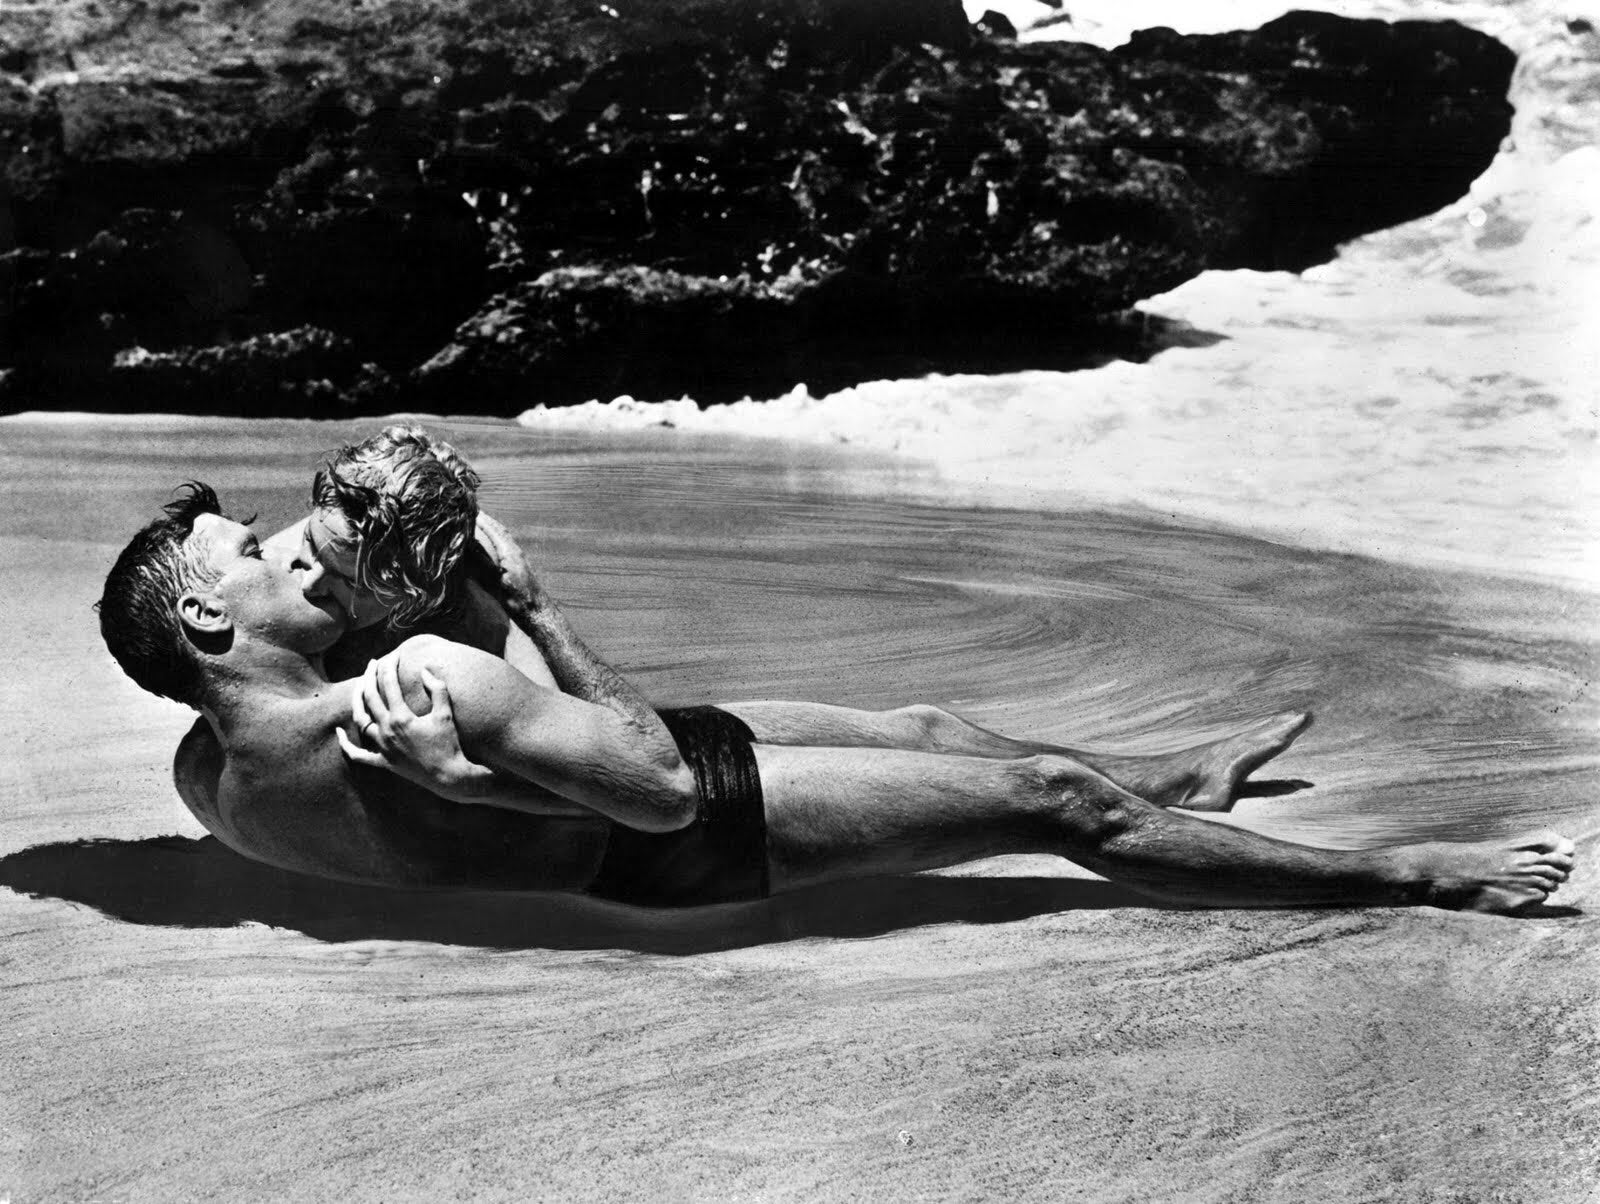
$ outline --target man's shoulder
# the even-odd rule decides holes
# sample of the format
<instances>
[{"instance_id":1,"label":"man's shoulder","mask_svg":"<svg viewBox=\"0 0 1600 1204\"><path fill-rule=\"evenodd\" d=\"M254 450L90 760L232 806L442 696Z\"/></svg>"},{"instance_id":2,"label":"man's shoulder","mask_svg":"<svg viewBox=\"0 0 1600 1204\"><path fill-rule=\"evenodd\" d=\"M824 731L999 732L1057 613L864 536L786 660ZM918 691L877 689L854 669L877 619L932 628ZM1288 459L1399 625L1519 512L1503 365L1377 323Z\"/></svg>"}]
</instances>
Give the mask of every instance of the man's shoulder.
<instances>
[{"instance_id":1,"label":"man's shoulder","mask_svg":"<svg viewBox=\"0 0 1600 1204\"><path fill-rule=\"evenodd\" d=\"M354 789L348 763L337 743L335 729L350 720L352 683L328 683L315 697L267 704L250 712L246 721L237 724L228 738L223 779L234 797L224 800L235 805L264 794L277 802L283 790L348 793Z\"/></svg>"},{"instance_id":2,"label":"man's shoulder","mask_svg":"<svg viewBox=\"0 0 1600 1204\"><path fill-rule=\"evenodd\" d=\"M214 835L221 837L220 784L227 758L209 722L202 717L198 719L181 740L175 755L173 770L175 786L181 799L194 816Z\"/></svg>"},{"instance_id":3,"label":"man's shoulder","mask_svg":"<svg viewBox=\"0 0 1600 1204\"><path fill-rule=\"evenodd\" d=\"M185 806L209 832L238 853L273 864L286 865L279 840L272 838L285 830L287 817L300 808L309 786L314 797L324 804L341 771L319 754L306 729L296 740L296 724L252 725L223 745L208 721L202 718L182 737L174 758L174 784Z\"/></svg>"},{"instance_id":4,"label":"man's shoulder","mask_svg":"<svg viewBox=\"0 0 1600 1204\"><path fill-rule=\"evenodd\" d=\"M505 672L505 666L501 658L467 642L432 632L423 632L408 636L396 648L396 667L408 687L424 668L437 673L462 673L474 677Z\"/></svg>"},{"instance_id":5,"label":"man's shoulder","mask_svg":"<svg viewBox=\"0 0 1600 1204\"><path fill-rule=\"evenodd\" d=\"M240 854L284 868L346 876L354 854L356 861L367 843L360 797L333 733L337 698L325 697L314 703L266 708L232 729L225 747L205 720L199 721L181 741L174 762L175 783L186 806L212 834Z\"/></svg>"},{"instance_id":6,"label":"man's shoulder","mask_svg":"<svg viewBox=\"0 0 1600 1204\"><path fill-rule=\"evenodd\" d=\"M259 711L243 731L235 729L225 750L205 719L199 721L181 741L174 766L179 792L191 811L212 834L240 855L284 869L345 880L406 886L482 883L545 890L579 889L589 881L604 847L607 824L567 819L554 820L486 807L462 808L396 776L351 766L338 747L329 721L335 709L304 708L300 714ZM276 739L262 734L278 728Z\"/></svg>"}]
</instances>

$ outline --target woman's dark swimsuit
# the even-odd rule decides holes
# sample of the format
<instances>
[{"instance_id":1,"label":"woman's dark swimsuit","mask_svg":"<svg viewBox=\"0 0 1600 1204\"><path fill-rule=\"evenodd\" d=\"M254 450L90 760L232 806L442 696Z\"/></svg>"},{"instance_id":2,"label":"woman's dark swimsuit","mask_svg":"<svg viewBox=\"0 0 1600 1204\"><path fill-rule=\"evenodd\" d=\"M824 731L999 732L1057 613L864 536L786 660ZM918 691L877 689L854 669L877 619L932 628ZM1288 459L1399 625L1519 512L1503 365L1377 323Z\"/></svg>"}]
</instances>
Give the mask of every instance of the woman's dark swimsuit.
<instances>
[{"instance_id":1,"label":"woman's dark swimsuit","mask_svg":"<svg viewBox=\"0 0 1600 1204\"><path fill-rule=\"evenodd\" d=\"M769 892L764 803L758 766L752 749L753 733L741 719L716 707L704 706L658 711L693 774L699 799L697 818L685 828L667 833L648 833L613 824L604 858L588 893L640 906L692 906L765 898Z\"/></svg>"}]
</instances>

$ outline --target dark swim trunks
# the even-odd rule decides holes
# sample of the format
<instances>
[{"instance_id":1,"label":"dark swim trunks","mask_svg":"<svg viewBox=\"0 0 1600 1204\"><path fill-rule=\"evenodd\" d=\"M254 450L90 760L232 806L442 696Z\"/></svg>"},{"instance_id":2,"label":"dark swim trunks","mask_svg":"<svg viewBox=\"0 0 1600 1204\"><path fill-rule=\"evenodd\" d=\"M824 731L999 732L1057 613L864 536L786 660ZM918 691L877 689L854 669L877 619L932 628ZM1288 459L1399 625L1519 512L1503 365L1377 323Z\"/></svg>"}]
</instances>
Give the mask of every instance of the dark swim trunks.
<instances>
[{"instance_id":1,"label":"dark swim trunks","mask_svg":"<svg viewBox=\"0 0 1600 1204\"><path fill-rule=\"evenodd\" d=\"M764 805L758 766L752 749L753 733L741 719L716 707L704 706L658 711L693 774L699 799L697 818L682 830L666 833L649 833L613 824L604 858L588 893L628 904L659 907L692 906L765 898L769 892Z\"/></svg>"}]
</instances>

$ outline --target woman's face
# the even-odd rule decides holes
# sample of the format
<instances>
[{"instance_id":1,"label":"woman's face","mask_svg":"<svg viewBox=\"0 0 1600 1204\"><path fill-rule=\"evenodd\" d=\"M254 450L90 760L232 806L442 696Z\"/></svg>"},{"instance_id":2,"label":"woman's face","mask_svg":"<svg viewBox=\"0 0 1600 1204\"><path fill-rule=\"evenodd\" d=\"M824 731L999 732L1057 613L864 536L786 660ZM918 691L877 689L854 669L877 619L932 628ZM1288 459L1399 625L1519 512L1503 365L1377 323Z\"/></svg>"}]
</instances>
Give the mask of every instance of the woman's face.
<instances>
[{"instance_id":1,"label":"woman's face","mask_svg":"<svg viewBox=\"0 0 1600 1204\"><path fill-rule=\"evenodd\" d=\"M356 580L358 542L347 520L337 509L319 508L312 512L305 525L300 550L294 563L302 572L301 585L304 596L312 600L332 600L347 614L351 629L367 627L384 620L393 608L377 595L358 586Z\"/></svg>"}]
</instances>

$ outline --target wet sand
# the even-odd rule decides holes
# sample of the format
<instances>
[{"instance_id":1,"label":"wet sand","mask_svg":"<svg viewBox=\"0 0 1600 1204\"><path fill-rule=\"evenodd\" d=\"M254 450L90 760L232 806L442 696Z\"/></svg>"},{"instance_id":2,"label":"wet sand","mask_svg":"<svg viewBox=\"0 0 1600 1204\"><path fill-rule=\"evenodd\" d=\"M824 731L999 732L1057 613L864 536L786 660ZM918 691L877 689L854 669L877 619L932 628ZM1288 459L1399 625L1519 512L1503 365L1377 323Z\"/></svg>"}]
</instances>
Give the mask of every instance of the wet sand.
<instances>
[{"instance_id":1,"label":"wet sand","mask_svg":"<svg viewBox=\"0 0 1600 1204\"><path fill-rule=\"evenodd\" d=\"M440 423L485 471L485 504L523 537L582 632L664 703L789 696L873 706L936 701L1009 733L1129 750L1178 745L1280 709L1310 707L1319 718L1231 822L1309 842L1350 848L1422 837L1481 838L1549 824L1581 838L1579 873L1544 915L1518 920L1421 910L1185 911L1157 908L1051 858L1006 858L952 874L855 885L749 906L660 914L549 896L416 895L329 885L245 863L207 839L170 790L168 759L189 715L132 687L103 653L89 608L112 556L178 480L200 475L267 528L299 513L316 457L357 429L332 423L0 420L0 566L5 609L0 894L7 1041L0 1062L0 1196L11 1200L928 1199L1566 1201L1600 1189L1597 805L1596 598L1544 585L1317 554L1137 516L953 510L880 496L937 490L906 466L841 452L653 434L559 439L483 422Z\"/></svg>"}]
</instances>

